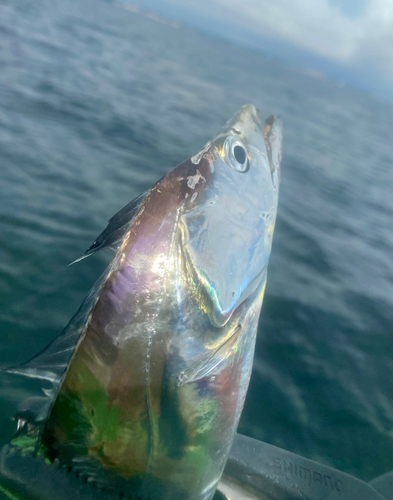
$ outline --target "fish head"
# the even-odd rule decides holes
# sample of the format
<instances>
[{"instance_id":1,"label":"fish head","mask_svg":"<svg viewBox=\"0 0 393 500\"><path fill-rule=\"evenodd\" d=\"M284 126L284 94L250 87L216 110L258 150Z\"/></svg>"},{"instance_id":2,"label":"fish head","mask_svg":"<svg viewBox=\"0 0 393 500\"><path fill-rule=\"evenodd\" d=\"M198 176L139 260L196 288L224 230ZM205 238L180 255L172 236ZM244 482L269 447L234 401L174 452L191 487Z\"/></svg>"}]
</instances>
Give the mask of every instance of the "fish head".
<instances>
[{"instance_id":1,"label":"fish head","mask_svg":"<svg viewBox=\"0 0 393 500\"><path fill-rule=\"evenodd\" d=\"M262 123L253 104L241 108L214 139L190 160L195 167L195 173L187 177L186 201L181 219L182 245L194 279L203 291L204 310L208 312L210 320L215 327L220 328L225 325L239 305L255 292L266 277L266 270L270 255L277 208L280 173L282 126L279 119L272 116Z\"/></svg>"}]
</instances>

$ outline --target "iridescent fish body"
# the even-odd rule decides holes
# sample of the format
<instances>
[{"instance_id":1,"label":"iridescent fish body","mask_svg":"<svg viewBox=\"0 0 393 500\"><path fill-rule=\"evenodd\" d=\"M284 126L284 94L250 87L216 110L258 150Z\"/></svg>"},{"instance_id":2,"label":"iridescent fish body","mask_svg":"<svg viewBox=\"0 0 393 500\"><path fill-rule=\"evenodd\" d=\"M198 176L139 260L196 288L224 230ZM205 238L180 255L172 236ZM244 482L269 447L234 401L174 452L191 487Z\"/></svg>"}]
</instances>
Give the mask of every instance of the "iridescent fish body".
<instances>
[{"instance_id":1,"label":"iridescent fish body","mask_svg":"<svg viewBox=\"0 0 393 500\"><path fill-rule=\"evenodd\" d=\"M35 451L51 462L57 459L100 487L111 486L126 495L143 500L207 500L212 498L223 470L242 411L251 372L258 320L261 308L276 216L281 154L281 124L274 116L261 125L254 106L248 105L240 109L219 134L196 155L173 169L152 188L118 213L85 255L106 247L113 247L117 252L107 271L91 292L61 336L39 355L21 367L9 371L49 381L53 389L47 392L40 412L20 412L18 438L30 436L35 440Z\"/></svg>"}]
</instances>

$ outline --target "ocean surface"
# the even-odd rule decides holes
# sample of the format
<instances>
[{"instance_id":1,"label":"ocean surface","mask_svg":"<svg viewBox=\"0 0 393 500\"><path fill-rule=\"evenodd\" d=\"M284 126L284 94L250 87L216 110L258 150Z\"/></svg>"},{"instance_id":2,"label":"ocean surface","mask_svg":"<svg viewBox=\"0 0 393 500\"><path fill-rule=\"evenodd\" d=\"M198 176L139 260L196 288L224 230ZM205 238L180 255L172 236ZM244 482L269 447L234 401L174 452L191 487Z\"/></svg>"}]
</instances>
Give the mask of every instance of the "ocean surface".
<instances>
[{"instance_id":1,"label":"ocean surface","mask_svg":"<svg viewBox=\"0 0 393 500\"><path fill-rule=\"evenodd\" d=\"M113 214L184 159L197 152L242 104L253 102L263 115L280 114L284 123L284 138L280 202L265 300L261 317L253 374L239 432L306 456L367 480L392 469L392 142L392 103L377 100L355 90L297 71L261 54L136 10L124 3L98 0L34 0L21 1L0 0L0 365L23 362L58 336L112 256L108 251L68 267L91 244ZM17 404L27 391L21 379L20 391L11 391L8 382L0 381L0 445L9 440L15 425L11 418Z\"/></svg>"}]
</instances>

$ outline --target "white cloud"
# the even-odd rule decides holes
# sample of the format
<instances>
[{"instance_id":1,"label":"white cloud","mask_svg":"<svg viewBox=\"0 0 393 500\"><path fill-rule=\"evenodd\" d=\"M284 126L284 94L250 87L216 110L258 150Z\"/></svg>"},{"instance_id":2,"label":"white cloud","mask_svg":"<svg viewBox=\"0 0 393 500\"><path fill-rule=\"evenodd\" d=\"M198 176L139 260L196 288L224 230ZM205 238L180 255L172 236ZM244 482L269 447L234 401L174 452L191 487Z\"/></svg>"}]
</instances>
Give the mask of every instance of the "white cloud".
<instances>
[{"instance_id":1,"label":"white cloud","mask_svg":"<svg viewBox=\"0 0 393 500\"><path fill-rule=\"evenodd\" d=\"M393 0L366 0L360 14L355 17L346 16L337 5L330 4L328 0L201 0L197 3L192 0L171 0L177 3L203 11L212 17L240 26L256 33L287 41L299 47L344 65L371 69L384 79L392 80L393 38Z\"/></svg>"}]
</instances>

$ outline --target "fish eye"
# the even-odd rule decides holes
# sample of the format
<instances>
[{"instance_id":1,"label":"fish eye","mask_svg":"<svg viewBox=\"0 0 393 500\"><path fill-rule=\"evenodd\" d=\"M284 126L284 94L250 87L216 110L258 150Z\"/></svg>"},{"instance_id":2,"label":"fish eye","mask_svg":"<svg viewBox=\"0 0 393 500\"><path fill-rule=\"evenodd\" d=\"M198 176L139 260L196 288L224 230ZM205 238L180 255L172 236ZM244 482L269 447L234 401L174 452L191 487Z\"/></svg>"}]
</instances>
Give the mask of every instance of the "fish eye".
<instances>
[{"instance_id":1,"label":"fish eye","mask_svg":"<svg viewBox=\"0 0 393 500\"><path fill-rule=\"evenodd\" d=\"M243 147L238 145L237 144L234 148L233 152L236 159L240 164L244 164L247 158L246 153Z\"/></svg>"},{"instance_id":2,"label":"fish eye","mask_svg":"<svg viewBox=\"0 0 393 500\"><path fill-rule=\"evenodd\" d=\"M246 147L242 141L238 138L231 135L225 140L224 146L224 150L226 162L231 168L241 173L244 173L248 171L250 165L249 158L249 154Z\"/></svg>"}]
</instances>

